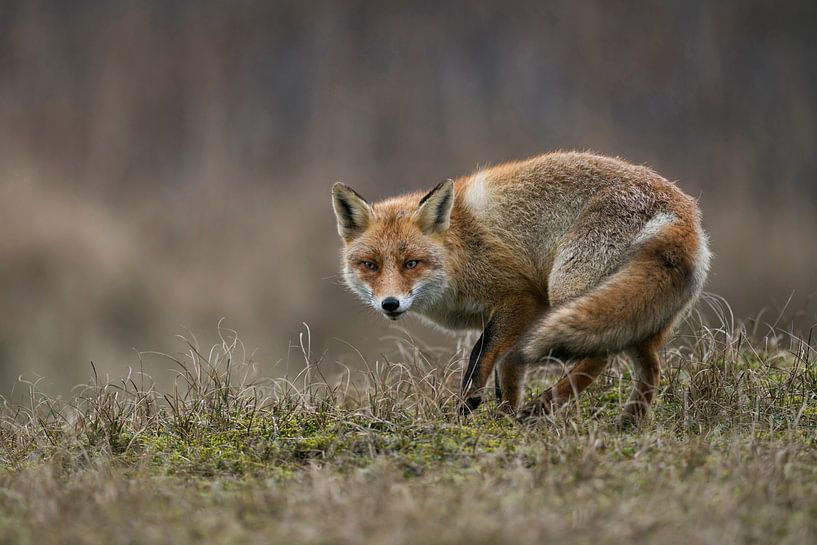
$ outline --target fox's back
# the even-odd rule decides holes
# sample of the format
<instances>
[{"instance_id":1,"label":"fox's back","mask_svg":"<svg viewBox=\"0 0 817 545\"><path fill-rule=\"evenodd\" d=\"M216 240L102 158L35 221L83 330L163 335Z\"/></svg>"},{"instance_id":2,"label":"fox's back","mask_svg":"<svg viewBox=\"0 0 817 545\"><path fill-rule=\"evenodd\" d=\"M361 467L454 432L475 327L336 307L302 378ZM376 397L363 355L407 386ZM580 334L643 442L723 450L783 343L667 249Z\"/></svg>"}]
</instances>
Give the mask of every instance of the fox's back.
<instances>
[{"instance_id":1,"label":"fox's back","mask_svg":"<svg viewBox=\"0 0 817 545\"><path fill-rule=\"evenodd\" d=\"M699 224L697 204L674 185L646 167L633 165L617 159L576 152L557 152L489 168L457 180L457 194L466 214L470 213L490 236L520 258L519 266L531 269L531 273L546 281L550 271L566 258L595 261L600 276L613 268L650 222L656 218L679 222L694 230Z\"/></svg>"}]
</instances>

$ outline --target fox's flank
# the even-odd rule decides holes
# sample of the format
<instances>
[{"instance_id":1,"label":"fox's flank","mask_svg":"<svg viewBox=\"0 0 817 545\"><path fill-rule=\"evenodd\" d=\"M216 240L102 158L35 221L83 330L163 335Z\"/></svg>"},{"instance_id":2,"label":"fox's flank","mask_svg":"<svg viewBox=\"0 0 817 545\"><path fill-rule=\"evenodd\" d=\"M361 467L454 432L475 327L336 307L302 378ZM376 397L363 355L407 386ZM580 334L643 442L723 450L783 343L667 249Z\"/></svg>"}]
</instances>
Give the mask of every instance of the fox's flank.
<instances>
[{"instance_id":1,"label":"fox's flank","mask_svg":"<svg viewBox=\"0 0 817 545\"><path fill-rule=\"evenodd\" d=\"M338 230L344 244L342 265L347 286L378 312L395 321L408 311L448 330L483 329L483 333L472 352L462 385L462 412L477 408L494 369L498 369L497 388L501 408L522 418L544 415L584 389L604 370L612 354L627 354L636 366L636 382L621 419L623 423L636 423L649 409L659 382L659 351L681 316L691 308L703 289L711 259L696 202L651 169L592 154L558 152L493 167L453 180L446 180L427 193L414 193L372 204L350 188L337 182L332 191ZM573 363L573 367L561 381L537 399L520 408L526 366L555 358Z\"/></svg>"}]
</instances>

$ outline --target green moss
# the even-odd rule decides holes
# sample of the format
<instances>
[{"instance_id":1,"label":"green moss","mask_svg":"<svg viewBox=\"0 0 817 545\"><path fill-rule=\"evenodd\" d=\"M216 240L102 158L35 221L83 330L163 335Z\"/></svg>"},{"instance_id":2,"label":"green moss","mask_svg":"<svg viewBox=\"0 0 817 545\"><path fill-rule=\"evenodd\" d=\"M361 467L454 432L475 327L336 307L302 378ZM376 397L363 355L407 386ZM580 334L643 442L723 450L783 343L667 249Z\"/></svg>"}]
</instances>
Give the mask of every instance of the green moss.
<instances>
[{"instance_id":1,"label":"green moss","mask_svg":"<svg viewBox=\"0 0 817 545\"><path fill-rule=\"evenodd\" d=\"M252 423L238 416L228 429L212 429L205 426L187 428L182 434L170 426L158 433L138 437L138 449L149 452L153 465L171 474L257 474L286 476L308 463L329 461L340 470L364 466L380 458L390 459L402 466L410 474L422 473L431 467L442 465L465 467L478 456L499 451L506 454L514 452L520 439L521 429L507 418L481 413L466 421L453 421L420 425L408 418L384 425L365 417L339 411L332 415L311 413L302 411L282 418L274 413L255 414Z\"/></svg>"}]
</instances>

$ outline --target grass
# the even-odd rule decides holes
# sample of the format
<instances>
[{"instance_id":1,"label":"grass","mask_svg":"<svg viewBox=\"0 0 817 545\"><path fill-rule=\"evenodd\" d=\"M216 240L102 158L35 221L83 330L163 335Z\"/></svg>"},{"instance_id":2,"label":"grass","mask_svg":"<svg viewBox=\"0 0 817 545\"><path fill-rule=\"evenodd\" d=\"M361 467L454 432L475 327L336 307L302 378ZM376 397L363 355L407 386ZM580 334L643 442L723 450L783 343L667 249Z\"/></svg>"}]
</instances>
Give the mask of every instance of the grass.
<instances>
[{"instance_id":1,"label":"grass","mask_svg":"<svg viewBox=\"0 0 817 545\"><path fill-rule=\"evenodd\" d=\"M772 330L764 337L733 324L716 300L710 300L720 326L708 327L697 318L666 352L661 391L650 419L637 429L621 430L613 424L631 385L628 367L618 362L578 400L537 425L523 426L499 414L490 403L466 420L456 415L455 402L463 355L403 346L401 362L362 362L363 371L343 371L310 355L308 335L301 341L307 369L292 380L257 380L234 332L222 330L222 342L208 351L185 339L186 354L169 358L179 372L175 387L163 393L138 372L113 385L96 380L67 401L49 399L30 385L28 406L4 404L0 429L0 543L351 543L597 543L817 543L817 353L811 340ZM559 374L547 369L532 373L530 396ZM334 367L336 379L325 378Z\"/></svg>"}]
</instances>

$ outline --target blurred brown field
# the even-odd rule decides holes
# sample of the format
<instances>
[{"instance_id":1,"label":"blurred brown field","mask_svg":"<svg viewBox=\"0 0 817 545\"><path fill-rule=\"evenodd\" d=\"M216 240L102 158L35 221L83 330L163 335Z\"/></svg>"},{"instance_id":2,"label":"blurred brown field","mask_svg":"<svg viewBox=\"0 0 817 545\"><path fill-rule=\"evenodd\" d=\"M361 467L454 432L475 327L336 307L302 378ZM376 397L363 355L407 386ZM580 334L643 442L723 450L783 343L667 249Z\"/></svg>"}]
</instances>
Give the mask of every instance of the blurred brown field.
<instances>
[{"instance_id":1,"label":"blurred brown field","mask_svg":"<svg viewBox=\"0 0 817 545\"><path fill-rule=\"evenodd\" d=\"M219 322L238 330L266 376L298 371L302 357L289 359L293 344L309 323L313 357L353 362L346 341L373 358L395 343L382 338L414 334L437 343L440 338L415 322L400 329L370 314L338 284L339 246L329 199L330 183L341 179L372 199L431 185L484 165L555 149L588 149L650 165L700 199L715 258L708 290L726 297L738 317L762 314L760 321L788 321L805 334L817 320L817 62L817 4L810 2L467 2L79 2L5 1L0 9L0 395L21 390L16 377L44 377L43 388L63 393L97 369L116 378L141 362L136 350L176 351L180 345L172 336L189 328L206 347ZM168 361L145 356L143 364L156 378L170 377Z\"/></svg>"}]
</instances>

